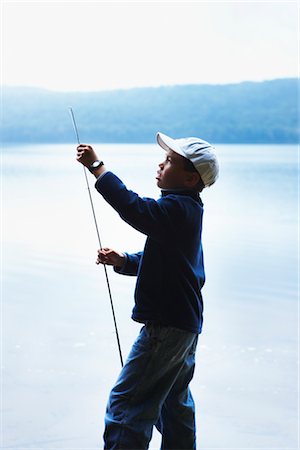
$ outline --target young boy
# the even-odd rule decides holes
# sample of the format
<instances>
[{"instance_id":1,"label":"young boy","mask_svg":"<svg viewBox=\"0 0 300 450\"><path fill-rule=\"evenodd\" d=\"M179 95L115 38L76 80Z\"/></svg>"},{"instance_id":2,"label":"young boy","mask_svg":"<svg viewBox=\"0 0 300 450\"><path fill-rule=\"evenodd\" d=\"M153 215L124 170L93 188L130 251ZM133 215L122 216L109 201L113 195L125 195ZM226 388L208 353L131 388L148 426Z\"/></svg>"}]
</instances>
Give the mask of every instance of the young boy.
<instances>
[{"instance_id":1,"label":"young boy","mask_svg":"<svg viewBox=\"0 0 300 450\"><path fill-rule=\"evenodd\" d=\"M140 197L126 187L118 177L108 170L98 158L93 148L87 145L80 145L77 149L77 160L87 167L97 178L95 187L104 198L119 214L123 220L147 236L143 252L132 254L122 253L107 248L99 250L97 262L114 266L114 270L121 274L137 276L135 292L135 303L131 319L144 324L114 387L111 392L106 410L104 440L106 449L148 449L154 424L162 435L161 448L165 450L183 449L188 450L196 449L195 418L195 408L189 385L194 373L197 339L202 327L202 316L203 306L201 292L205 279L201 241L203 206L199 193L204 187L212 185L218 177L218 162L210 144L198 138L173 139L159 132L156 141L166 152L166 158L159 166L156 179L162 194L158 200Z\"/></svg>"}]
</instances>

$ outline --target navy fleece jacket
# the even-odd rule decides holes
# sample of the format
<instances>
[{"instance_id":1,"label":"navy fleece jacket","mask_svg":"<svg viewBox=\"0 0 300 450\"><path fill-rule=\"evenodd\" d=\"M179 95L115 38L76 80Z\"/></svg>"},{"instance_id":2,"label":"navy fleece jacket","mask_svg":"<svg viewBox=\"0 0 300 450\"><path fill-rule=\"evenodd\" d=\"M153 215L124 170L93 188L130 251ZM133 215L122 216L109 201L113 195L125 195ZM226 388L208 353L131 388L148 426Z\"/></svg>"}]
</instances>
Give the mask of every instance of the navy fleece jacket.
<instances>
[{"instance_id":1,"label":"navy fleece jacket","mask_svg":"<svg viewBox=\"0 0 300 450\"><path fill-rule=\"evenodd\" d=\"M201 290L205 280L201 239L203 209L203 205L198 193L191 191L162 191L161 199L142 198L132 191L128 190L121 180L111 172L107 172L98 179L95 186L98 191L104 198L119 214L122 219L133 227L147 236L144 251L133 254L126 254L126 261L123 267L118 271L123 274L137 276L135 292L135 304L132 315L133 320L144 323L151 321L157 321L166 326L172 326L185 330L197 333L201 333L203 306Z\"/></svg>"}]
</instances>

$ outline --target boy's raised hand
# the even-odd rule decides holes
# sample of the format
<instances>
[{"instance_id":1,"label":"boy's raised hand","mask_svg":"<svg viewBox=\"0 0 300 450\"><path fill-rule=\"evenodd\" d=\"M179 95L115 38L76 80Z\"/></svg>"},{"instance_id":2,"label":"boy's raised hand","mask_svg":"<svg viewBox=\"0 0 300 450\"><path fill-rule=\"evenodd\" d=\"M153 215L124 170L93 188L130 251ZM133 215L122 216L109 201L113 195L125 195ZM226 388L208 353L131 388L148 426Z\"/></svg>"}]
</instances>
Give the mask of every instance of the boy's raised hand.
<instances>
[{"instance_id":1,"label":"boy's raised hand","mask_svg":"<svg viewBox=\"0 0 300 450\"><path fill-rule=\"evenodd\" d=\"M78 161L85 166L88 167L92 164L97 160L99 159L98 156L91 145L81 144L77 147L77 161Z\"/></svg>"},{"instance_id":2,"label":"boy's raised hand","mask_svg":"<svg viewBox=\"0 0 300 450\"><path fill-rule=\"evenodd\" d=\"M98 256L96 262L96 264L101 264L112 265L118 267L122 267L124 263L125 259L125 255L112 249L108 248L103 248L99 250L98 251Z\"/></svg>"}]
</instances>

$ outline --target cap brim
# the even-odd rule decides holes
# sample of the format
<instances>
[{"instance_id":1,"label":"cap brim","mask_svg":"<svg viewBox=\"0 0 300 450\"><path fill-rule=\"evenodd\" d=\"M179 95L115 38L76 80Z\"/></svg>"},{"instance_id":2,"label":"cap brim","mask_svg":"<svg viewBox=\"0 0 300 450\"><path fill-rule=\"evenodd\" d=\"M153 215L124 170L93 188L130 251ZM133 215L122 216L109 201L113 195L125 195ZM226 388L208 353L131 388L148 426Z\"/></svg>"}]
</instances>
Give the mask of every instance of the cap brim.
<instances>
[{"instance_id":1,"label":"cap brim","mask_svg":"<svg viewBox=\"0 0 300 450\"><path fill-rule=\"evenodd\" d=\"M158 132L156 136L157 142L160 146L161 147L166 151L172 150L182 156L186 157L186 156L176 141L168 136L160 132Z\"/></svg>"}]
</instances>

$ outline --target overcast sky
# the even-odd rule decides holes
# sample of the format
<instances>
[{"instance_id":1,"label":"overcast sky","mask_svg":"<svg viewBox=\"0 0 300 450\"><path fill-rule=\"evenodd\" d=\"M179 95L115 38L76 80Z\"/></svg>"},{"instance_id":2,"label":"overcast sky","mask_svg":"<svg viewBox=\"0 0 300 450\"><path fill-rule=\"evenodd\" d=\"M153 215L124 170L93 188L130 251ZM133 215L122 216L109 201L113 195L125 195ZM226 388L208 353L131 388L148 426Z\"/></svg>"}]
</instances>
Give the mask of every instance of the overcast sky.
<instances>
[{"instance_id":1,"label":"overcast sky","mask_svg":"<svg viewBox=\"0 0 300 450\"><path fill-rule=\"evenodd\" d=\"M298 73L298 1L220 2L171 2L113 2L65 2L25 1L15 2L10 0L2 2L2 84L43 87L54 90L75 90L86 91L132 87L198 83L222 83L290 77L296 77Z\"/></svg>"}]
</instances>

